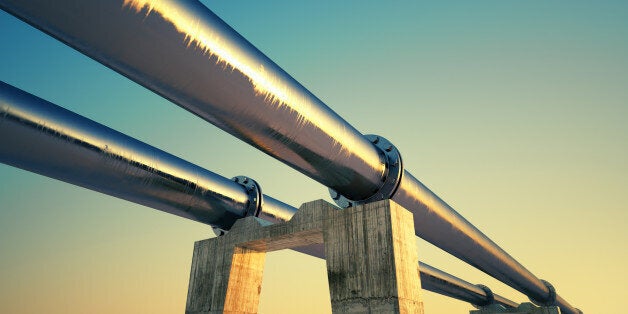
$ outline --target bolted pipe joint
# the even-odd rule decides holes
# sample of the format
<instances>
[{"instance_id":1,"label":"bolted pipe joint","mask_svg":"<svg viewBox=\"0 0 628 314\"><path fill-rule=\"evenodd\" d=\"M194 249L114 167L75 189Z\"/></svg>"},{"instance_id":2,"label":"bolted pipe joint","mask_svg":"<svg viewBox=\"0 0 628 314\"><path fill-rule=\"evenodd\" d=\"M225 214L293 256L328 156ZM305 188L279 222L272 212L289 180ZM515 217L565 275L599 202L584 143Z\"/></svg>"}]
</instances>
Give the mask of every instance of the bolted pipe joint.
<instances>
[{"instance_id":1,"label":"bolted pipe joint","mask_svg":"<svg viewBox=\"0 0 628 314\"><path fill-rule=\"evenodd\" d=\"M364 137L371 142L377 150L381 158L385 163L385 171L382 177L382 182L377 191L369 197L361 200L351 200L329 187L330 195L337 205L342 208L346 208L358 205L391 198L395 193L400 184L403 172L404 172L402 160L400 153L396 147L389 141L383 137L376 135L369 134Z\"/></svg>"},{"instance_id":2,"label":"bolted pipe joint","mask_svg":"<svg viewBox=\"0 0 628 314\"><path fill-rule=\"evenodd\" d=\"M257 217L261 209L263 201L263 196L260 185L254 180L248 177L244 176L237 176L232 179L233 181L243 186L249 196L249 200L245 217L252 216Z\"/></svg>"},{"instance_id":3,"label":"bolted pipe joint","mask_svg":"<svg viewBox=\"0 0 628 314\"><path fill-rule=\"evenodd\" d=\"M236 183L244 187L247 194L249 198L245 214L243 217L253 216L257 217L261 211L263 202L263 194L259 185L256 181L248 177L244 176L237 176L231 179ZM214 227L213 230L216 236L221 236L226 234L228 230L223 229Z\"/></svg>"},{"instance_id":4,"label":"bolted pipe joint","mask_svg":"<svg viewBox=\"0 0 628 314\"><path fill-rule=\"evenodd\" d=\"M557 295L556 291L553 285L548 282L549 281L543 280L541 278L541 282L548 288L549 293L547 297L543 300L537 300L530 298L531 302L538 306L549 306L556 305Z\"/></svg>"},{"instance_id":5,"label":"bolted pipe joint","mask_svg":"<svg viewBox=\"0 0 628 314\"><path fill-rule=\"evenodd\" d=\"M480 304L473 304L480 308L483 307L488 306L495 303L495 296L491 289L487 286L480 284L475 285L485 292L486 296L486 300Z\"/></svg>"}]
</instances>

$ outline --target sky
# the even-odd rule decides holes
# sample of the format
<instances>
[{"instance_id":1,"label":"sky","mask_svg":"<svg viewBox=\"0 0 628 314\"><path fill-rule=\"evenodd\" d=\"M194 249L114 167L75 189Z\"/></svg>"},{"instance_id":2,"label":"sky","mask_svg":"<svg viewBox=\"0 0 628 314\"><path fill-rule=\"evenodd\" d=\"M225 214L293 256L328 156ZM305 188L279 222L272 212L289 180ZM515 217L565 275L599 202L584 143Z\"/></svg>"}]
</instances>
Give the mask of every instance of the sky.
<instances>
[{"instance_id":1,"label":"sky","mask_svg":"<svg viewBox=\"0 0 628 314\"><path fill-rule=\"evenodd\" d=\"M402 1L391 3L360 1L206 1L202 2L362 133L377 133L387 138L401 150L406 169L541 279L550 281L562 297L586 313L621 313L625 307L618 301L628 295L628 210L628 2L622 1L530 1ZM5 165L0 163L0 313L171 313L184 311L194 241L213 236L211 227ZM330 201L325 187L8 14L0 10L0 80L229 178L243 174L258 180L265 193L294 206L320 198ZM267 255L260 307L262 313L323 313L331 312L324 261L290 251L279 251ZM528 298L418 238L419 259L470 282L486 284L499 294L521 303ZM472 307L465 303L424 291L425 313L467 313Z\"/></svg>"}]
</instances>

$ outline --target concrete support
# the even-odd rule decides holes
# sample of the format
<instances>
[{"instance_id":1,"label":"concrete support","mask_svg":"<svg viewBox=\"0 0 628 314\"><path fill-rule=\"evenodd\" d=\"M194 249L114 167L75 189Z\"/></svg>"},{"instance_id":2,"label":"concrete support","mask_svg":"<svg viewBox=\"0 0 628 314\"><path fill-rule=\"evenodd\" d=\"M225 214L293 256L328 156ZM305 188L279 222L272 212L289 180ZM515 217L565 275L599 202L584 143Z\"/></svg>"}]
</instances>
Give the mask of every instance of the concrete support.
<instances>
[{"instance_id":1,"label":"concrete support","mask_svg":"<svg viewBox=\"0 0 628 314\"><path fill-rule=\"evenodd\" d=\"M536 306L531 303L526 302L521 304L516 308L507 309L501 305L497 304L492 304L477 310L470 311L470 314L561 314L560 310L558 306L544 306L540 307Z\"/></svg>"},{"instance_id":2,"label":"concrete support","mask_svg":"<svg viewBox=\"0 0 628 314\"><path fill-rule=\"evenodd\" d=\"M418 270L418 255L416 249L412 214L392 201L386 200L340 210L326 202L320 200L304 204L289 222L271 225L254 217L248 217L237 221L229 233L220 237L199 241L195 243L186 309L186 313L256 313L261 289L265 252L314 244L324 243L333 313L423 313L423 305L420 298L421 289Z\"/></svg>"}]
</instances>

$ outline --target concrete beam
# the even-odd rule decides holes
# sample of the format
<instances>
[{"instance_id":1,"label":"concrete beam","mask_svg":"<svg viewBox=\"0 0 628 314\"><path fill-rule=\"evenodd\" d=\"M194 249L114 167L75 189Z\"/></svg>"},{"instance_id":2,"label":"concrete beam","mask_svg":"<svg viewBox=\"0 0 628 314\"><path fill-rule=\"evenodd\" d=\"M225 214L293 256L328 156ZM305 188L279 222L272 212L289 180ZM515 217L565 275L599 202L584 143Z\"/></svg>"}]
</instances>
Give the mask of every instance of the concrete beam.
<instances>
[{"instance_id":1,"label":"concrete beam","mask_svg":"<svg viewBox=\"0 0 628 314\"><path fill-rule=\"evenodd\" d=\"M302 205L290 221L271 225L253 216L238 220L227 235L196 242L194 251L186 309L186 313L256 313L261 289L265 252L314 244L325 243L325 249L333 313L389 312L394 313L423 313L423 306L420 297L421 290L418 267L418 256L415 244L414 227L412 214L391 200L381 201L341 210L326 202L319 200Z\"/></svg>"}]
</instances>

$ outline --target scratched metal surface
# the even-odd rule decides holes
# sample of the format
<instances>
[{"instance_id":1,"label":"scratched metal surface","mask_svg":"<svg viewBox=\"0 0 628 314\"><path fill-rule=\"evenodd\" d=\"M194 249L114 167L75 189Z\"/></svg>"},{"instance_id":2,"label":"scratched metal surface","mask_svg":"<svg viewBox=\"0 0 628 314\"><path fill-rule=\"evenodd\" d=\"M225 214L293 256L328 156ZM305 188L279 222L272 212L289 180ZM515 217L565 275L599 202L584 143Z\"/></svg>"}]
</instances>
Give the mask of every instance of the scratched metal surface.
<instances>
[{"instance_id":1,"label":"scratched metal surface","mask_svg":"<svg viewBox=\"0 0 628 314\"><path fill-rule=\"evenodd\" d=\"M246 214L249 197L241 185L97 123L0 81L0 162L137 203L221 228L227 229L238 219ZM482 290L457 278L429 266L423 266L421 273L423 288L475 304L480 304L487 299ZM264 195L259 218L275 223L289 220L298 209L269 196ZM299 250L322 259L321 250Z\"/></svg>"},{"instance_id":2,"label":"scratched metal surface","mask_svg":"<svg viewBox=\"0 0 628 314\"><path fill-rule=\"evenodd\" d=\"M245 216L248 197L243 187L234 182L74 113L8 85L0 81L0 162L157 209L187 218L228 229L236 219Z\"/></svg>"},{"instance_id":3,"label":"scratched metal surface","mask_svg":"<svg viewBox=\"0 0 628 314\"><path fill-rule=\"evenodd\" d=\"M376 149L355 129L198 1L152 0L97 1L67 0L53 2L41 0L24 1L0 0L0 6L5 10L195 114L351 199L358 200L370 197L381 185L386 169ZM551 295L546 285L406 171L393 199L414 213L417 235L536 300L545 300ZM559 296L556 303L565 314L579 312Z\"/></svg>"},{"instance_id":4,"label":"scratched metal surface","mask_svg":"<svg viewBox=\"0 0 628 314\"><path fill-rule=\"evenodd\" d=\"M384 172L384 167L376 150L351 126L199 2L195 1L76 1L53 2L51 1L4 2L0 5L8 11L35 23L39 28L199 116L267 153L288 163L293 167L330 187L351 192L347 196L357 199L365 198L377 189Z\"/></svg>"}]
</instances>

